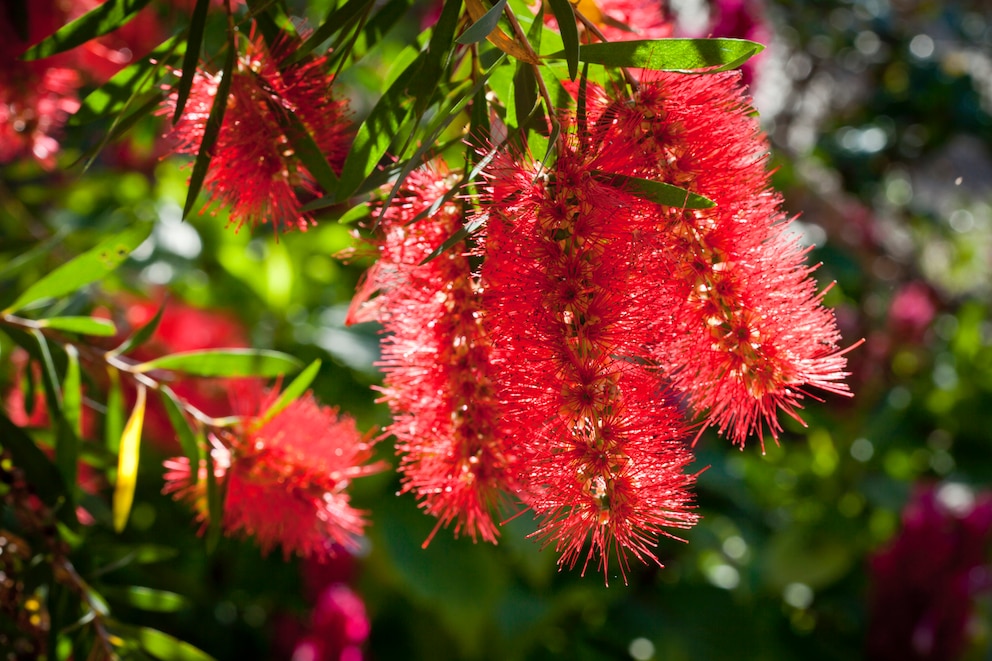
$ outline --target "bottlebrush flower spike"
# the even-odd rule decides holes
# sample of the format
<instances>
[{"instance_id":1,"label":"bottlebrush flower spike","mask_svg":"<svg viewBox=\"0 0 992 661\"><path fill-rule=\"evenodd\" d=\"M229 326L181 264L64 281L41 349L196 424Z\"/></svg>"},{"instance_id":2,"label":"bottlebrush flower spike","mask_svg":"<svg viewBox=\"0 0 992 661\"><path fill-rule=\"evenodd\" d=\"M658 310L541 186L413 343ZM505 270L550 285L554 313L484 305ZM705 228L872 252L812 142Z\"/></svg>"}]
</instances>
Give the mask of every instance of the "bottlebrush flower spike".
<instances>
[{"instance_id":1,"label":"bottlebrush flower spike","mask_svg":"<svg viewBox=\"0 0 992 661\"><path fill-rule=\"evenodd\" d=\"M351 418L338 415L336 409L319 405L309 392L265 422L260 418L278 396L275 390L264 395L257 389L244 388L234 394L234 406L245 418L237 433L214 436L212 452L216 476L226 492L221 526L226 535L252 535L266 554L279 544L287 558L294 553L304 556L327 556L336 545L354 551L366 523L364 513L351 507L346 489L352 479L380 471L384 465L367 463L372 454L372 443L360 434ZM194 507L201 522L207 521L205 461L199 465L199 479L194 482L188 458L180 457L166 461L164 493L170 493Z\"/></svg>"},{"instance_id":2,"label":"bottlebrush flower spike","mask_svg":"<svg viewBox=\"0 0 992 661\"><path fill-rule=\"evenodd\" d=\"M290 119L294 115L308 131L332 168L339 174L350 144L350 130L346 116L346 102L334 99L331 93L333 76L324 72L325 58L312 58L299 64L285 65L285 59L291 52L287 45L271 53L260 40L254 40L238 62L231 81L230 98L204 183L214 200L230 208L230 221L238 230L246 221L253 226L271 222L275 230L296 228L305 231L314 221L303 211L300 196L313 196L319 192L313 176L295 153L289 135L292 130ZM199 151L212 105L217 92L220 76L200 70L195 75L184 113L169 135L176 143L175 152L195 155ZM172 92L160 113L170 116L176 108L177 92Z\"/></svg>"},{"instance_id":3,"label":"bottlebrush flower spike","mask_svg":"<svg viewBox=\"0 0 992 661\"><path fill-rule=\"evenodd\" d=\"M387 402L395 420L385 431L395 436L403 475L403 491L415 493L425 511L439 520L426 545L439 528L454 523L455 534L464 533L494 543L499 533L493 517L503 492L511 489L510 457L494 393L489 340L483 328L479 288L463 241L425 265L420 263L465 223L464 209L458 200L445 201L434 213L415 221L417 216L450 191L453 180L443 163L411 173L393 204L383 214L380 225L381 239L377 240L378 263L368 272L351 308L350 322L376 319L384 326L381 366L385 375L381 401ZM378 298L369 299L378 290Z\"/></svg>"},{"instance_id":4,"label":"bottlebrush flower spike","mask_svg":"<svg viewBox=\"0 0 992 661\"><path fill-rule=\"evenodd\" d=\"M676 288L675 306L661 319L651 353L697 413L740 446L755 431L762 436L765 426L776 439L781 428L776 416L779 409L798 420L797 410L812 388L848 396L845 350L837 349L840 338L832 312L823 306L797 235L789 231L780 195L771 189L765 163L767 144L743 96L737 72L693 76L659 73L655 80L642 84L634 99L600 103L593 140L615 143L601 166L604 171L662 181L710 198L717 206L699 210L660 207L655 220L662 241L645 255L644 268Z\"/></svg>"},{"instance_id":5,"label":"bottlebrush flower spike","mask_svg":"<svg viewBox=\"0 0 992 661\"><path fill-rule=\"evenodd\" d=\"M605 574L614 552L626 581L627 552L642 561L657 560L653 550L656 535L694 524L688 489L694 478L683 471L691 459L679 413L654 371L638 360L660 297L636 270L640 228L629 209L644 205L640 200L593 178L598 153L570 144L559 155L549 174L538 177L536 164L505 153L497 156L487 171L489 208L483 276L487 323L494 347L493 362L504 412L502 426L511 438L520 463L521 498L540 518L538 535L557 548L560 565L574 566L589 540L583 568L596 556Z\"/></svg>"}]
</instances>

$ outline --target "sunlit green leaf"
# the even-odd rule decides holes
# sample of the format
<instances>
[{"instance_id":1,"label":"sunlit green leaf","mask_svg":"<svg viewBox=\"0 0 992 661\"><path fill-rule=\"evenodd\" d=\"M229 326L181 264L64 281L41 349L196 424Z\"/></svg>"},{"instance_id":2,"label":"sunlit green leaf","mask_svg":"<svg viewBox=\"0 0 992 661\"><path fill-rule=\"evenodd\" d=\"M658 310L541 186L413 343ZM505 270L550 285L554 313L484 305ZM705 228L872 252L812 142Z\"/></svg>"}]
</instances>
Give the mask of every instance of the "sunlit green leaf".
<instances>
[{"instance_id":1,"label":"sunlit green leaf","mask_svg":"<svg viewBox=\"0 0 992 661\"><path fill-rule=\"evenodd\" d=\"M119 447L125 423L124 416L124 404L120 381L120 375L117 369L108 366L107 371L109 385L107 390L106 409L104 428L104 439L107 450L116 455L119 451Z\"/></svg>"},{"instance_id":2,"label":"sunlit green leaf","mask_svg":"<svg viewBox=\"0 0 992 661\"><path fill-rule=\"evenodd\" d=\"M139 627L136 631L138 640L143 649L162 661L214 661L213 657L192 645L160 631L146 627Z\"/></svg>"},{"instance_id":3,"label":"sunlit green leaf","mask_svg":"<svg viewBox=\"0 0 992 661\"><path fill-rule=\"evenodd\" d=\"M316 48L340 30L349 28L354 21L358 20L370 10L375 3L375 0L350 0L343 5L332 8L325 19L305 40L294 52L290 57L288 63L292 64L300 61L307 56Z\"/></svg>"},{"instance_id":4,"label":"sunlit green leaf","mask_svg":"<svg viewBox=\"0 0 992 661\"><path fill-rule=\"evenodd\" d=\"M662 182L594 170L593 174L601 181L653 202L672 207L690 209L706 209L716 206L714 202L708 198L691 192L683 188Z\"/></svg>"},{"instance_id":5,"label":"sunlit green leaf","mask_svg":"<svg viewBox=\"0 0 992 661\"><path fill-rule=\"evenodd\" d=\"M271 419L298 398L305 392L319 372L321 362L319 359L314 361L305 369L282 391L277 399L266 411L260 419L261 424Z\"/></svg>"},{"instance_id":6,"label":"sunlit green leaf","mask_svg":"<svg viewBox=\"0 0 992 661\"><path fill-rule=\"evenodd\" d=\"M156 612L175 612L188 606L189 602L187 598L177 593L140 586L105 586L100 589L104 596L111 600L126 604L142 610Z\"/></svg>"},{"instance_id":7,"label":"sunlit green leaf","mask_svg":"<svg viewBox=\"0 0 992 661\"><path fill-rule=\"evenodd\" d=\"M54 317L37 320L38 327L87 335L110 337L116 333L116 329L112 321L95 317L79 316L67 316L63 317Z\"/></svg>"},{"instance_id":8,"label":"sunlit green leaf","mask_svg":"<svg viewBox=\"0 0 992 661\"><path fill-rule=\"evenodd\" d=\"M138 224L103 241L92 249L62 265L33 284L25 291L6 309L5 313L14 312L41 300L59 297L73 292L86 285L101 279L114 270L127 258L130 253L148 237L152 228L152 224Z\"/></svg>"},{"instance_id":9,"label":"sunlit green leaf","mask_svg":"<svg viewBox=\"0 0 992 661\"><path fill-rule=\"evenodd\" d=\"M673 39L617 41L581 45L579 49L579 61L615 67L626 67L676 71L722 71L738 67L751 57L762 51L765 47L758 43L741 39ZM566 54L563 50L547 57L564 59Z\"/></svg>"},{"instance_id":10,"label":"sunlit green leaf","mask_svg":"<svg viewBox=\"0 0 992 661\"><path fill-rule=\"evenodd\" d=\"M28 60L40 59L51 55L69 50L86 42L115 30L131 20L138 11L148 4L150 0L107 0L87 13L59 29L53 34L27 50L21 58Z\"/></svg>"},{"instance_id":11,"label":"sunlit green leaf","mask_svg":"<svg viewBox=\"0 0 992 661\"><path fill-rule=\"evenodd\" d=\"M137 372L146 372L157 369L170 370L192 375L211 377L231 377L248 376L273 377L282 375L299 367L299 361L287 354L269 350L247 349L209 349L177 353L161 357L139 364L132 369Z\"/></svg>"},{"instance_id":12,"label":"sunlit green leaf","mask_svg":"<svg viewBox=\"0 0 992 661\"><path fill-rule=\"evenodd\" d=\"M135 406L125 426L119 446L119 455L117 477L113 497L113 518L114 528L118 533L123 530L127 522L133 501L137 478L141 436L146 404L146 388L139 384Z\"/></svg>"},{"instance_id":13,"label":"sunlit green leaf","mask_svg":"<svg viewBox=\"0 0 992 661\"><path fill-rule=\"evenodd\" d=\"M69 119L69 125L77 125L89 123L112 114L117 114L134 105L134 98L153 89L158 79L156 71L176 60L184 47L184 43L179 36L174 36L159 46L147 56L116 73L111 79L87 95L81 102L80 108Z\"/></svg>"}]
</instances>

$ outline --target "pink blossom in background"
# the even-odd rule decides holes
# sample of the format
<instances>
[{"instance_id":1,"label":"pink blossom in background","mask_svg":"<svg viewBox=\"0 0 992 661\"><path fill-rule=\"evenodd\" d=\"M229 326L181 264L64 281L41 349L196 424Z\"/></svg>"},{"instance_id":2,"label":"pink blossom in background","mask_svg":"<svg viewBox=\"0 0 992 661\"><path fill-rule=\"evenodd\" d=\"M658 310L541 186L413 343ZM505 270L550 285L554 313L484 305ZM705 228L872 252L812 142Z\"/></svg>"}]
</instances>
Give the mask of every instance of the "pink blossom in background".
<instances>
[{"instance_id":1,"label":"pink blossom in background","mask_svg":"<svg viewBox=\"0 0 992 661\"><path fill-rule=\"evenodd\" d=\"M888 545L873 556L870 563L869 629L867 640L867 657L875 661L954 661L961 658L968 644L968 630L976 596L992 590L992 568L989 564L989 546L992 541L992 492L977 492L962 484L946 483L942 485L918 485L902 514L902 529Z\"/></svg>"}]
</instances>

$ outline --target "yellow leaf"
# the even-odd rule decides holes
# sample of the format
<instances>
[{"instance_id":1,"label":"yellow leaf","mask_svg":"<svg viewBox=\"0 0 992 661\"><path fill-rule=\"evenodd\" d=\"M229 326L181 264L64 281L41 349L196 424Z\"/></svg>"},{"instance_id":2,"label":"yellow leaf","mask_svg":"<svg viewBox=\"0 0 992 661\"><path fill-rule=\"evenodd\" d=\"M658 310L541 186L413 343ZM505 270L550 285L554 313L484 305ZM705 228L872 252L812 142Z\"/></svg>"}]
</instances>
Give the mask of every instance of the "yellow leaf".
<instances>
[{"instance_id":1,"label":"yellow leaf","mask_svg":"<svg viewBox=\"0 0 992 661\"><path fill-rule=\"evenodd\" d=\"M139 384L135 406L126 424L120 441L117 477L113 498L113 520L115 531L120 532L125 528L133 501L138 469L140 443L146 400L146 388Z\"/></svg>"}]
</instances>

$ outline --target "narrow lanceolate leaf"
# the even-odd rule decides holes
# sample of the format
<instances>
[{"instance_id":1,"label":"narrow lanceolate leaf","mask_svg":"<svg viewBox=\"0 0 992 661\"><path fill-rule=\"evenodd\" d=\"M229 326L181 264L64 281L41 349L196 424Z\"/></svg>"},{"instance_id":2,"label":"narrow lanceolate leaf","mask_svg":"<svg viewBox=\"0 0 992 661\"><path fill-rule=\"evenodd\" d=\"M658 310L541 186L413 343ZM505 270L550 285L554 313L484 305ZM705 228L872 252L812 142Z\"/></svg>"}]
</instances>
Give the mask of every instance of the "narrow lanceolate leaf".
<instances>
[{"instance_id":1,"label":"narrow lanceolate leaf","mask_svg":"<svg viewBox=\"0 0 992 661\"><path fill-rule=\"evenodd\" d=\"M117 479L113 496L113 517L114 529L120 533L125 527L132 506L137 477L141 436L146 403L146 388L139 384L135 406L125 426L119 446Z\"/></svg>"},{"instance_id":2,"label":"narrow lanceolate leaf","mask_svg":"<svg viewBox=\"0 0 992 661\"><path fill-rule=\"evenodd\" d=\"M579 40L574 11L570 0L548 0L557 21L564 48L563 53L566 60L570 79L574 80L578 74L579 52Z\"/></svg>"},{"instance_id":3,"label":"narrow lanceolate leaf","mask_svg":"<svg viewBox=\"0 0 992 661\"><path fill-rule=\"evenodd\" d=\"M53 507L65 492L62 476L54 464L37 445L31 437L0 411L0 448L10 453L15 466L23 470L29 482L33 487L38 497L49 507Z\"/></svg>"},{"instance_id":4,"label":"narrow lanceolate leaf","mask_svg":"<svg viewBox=\"0 0 992 661\"><path fill-rule=\"evenodd\" d=\"M193 81L199 62L199 56L204 35L207 16L210 0L197 0L191 18L186 49L182 65L182 73L177 92L176 108L171 123L176 124L181 117L191 89Z\"/></svg>"},{"instance_id":5,"label":"narrow lanceolate leaf","mask_svg":"<svg viewBox=\"0 0 992 661\"><path fill-rule=\"evenodd\" d=\"M683 188L662 182L600 171L593 171L593 175L601 181L653 202L672 207L690 209L707 209L717 205L708 198L691 192Z\"/></svg>"},{"instance_id":6,"label":"narrow lanceolate leaf","mask_svg":"<svg viewBox=\"0 0 992 661\"><path fill-rule=\"evenodd\" d=\"M108 366L107 373L109 384L106 402L106 410L104 426L104 440L108 451L115 454L119 453L119 446L125 424L124 415L124 404L120 381L120 375L116 368Z\"/></svg>"},{"instance_id":7,"label":"narrow lanceolate leaf","mask_svg":"<svg viewBox=\"0 0 992 661\"><path fill-rule=\"evenodd\" d=\"M703 71L711 72L728 70L738 67L751 57L762 51L765 47L758 43L741 39L672 39L624 41L584 44L579 47L579 61L615 67L627 67L674 71ZM551 58L564 59L567 54L563 51L547 56Z\"/></svg>"},{"instance_id":8,"label":"narrow lanceolate leaf","mask_svg":"<svg viewBox=\"0 0 992 661\"><path fill-rule=\"evenodd\" d=\"M153 318L146 324L139 329L111 352L114 354L123 354L140 346L150 339L158 327L164 313L169 298L165 298Z\"/></svg>"},{"instance_id":9,"label":"narrow lanceolate leaf","mask_svg":"<svg viewBox=\"0 0 992 661\"><path fill-rule=\"evenodd\" d=\"M190 466L198 466L200 459L200 450L194 432L182 410L182 405L177 396L171 388L165 386L160 389L161 400L172 425L184 454L190 460ZM199 471L190 471L194 480L198 478Z\"/></svg>"},{"instance_id":10,"label":"narrow lanceolate leaf","mask_svg":"<svg viewBox=\"0 0 992 661\"><path fill-rule=\"evenodd\" d=\"M234 70L237 59L237 50L233 34L228 34L227 52L216 94L205 126L202 141L193 168L190 178L187 196L184 206L183 217L187 217L190 213L201 188L209 168L212 152L220 133L227 105Z\"/></svg>"},{"instance_id":11,"label":"narrow lanceolate leaf","mask_svg":"<svg viewBox=\"0 0 992 661\"><path fill-rule=\"evenodd\" d=\"M159 369L180 372L191 375L209 377L243 377L247 376L270 377L280 376L299 367L299 361L288 354L269 350L245 349L212 349L183 352L165 356L142 363L132 368L136 372L146 372Z\"/></svg>"},{"instance_id":12,"label":"narrow lanceolate leaf","mask_svg":"<svg viewBox=\"0 0 992 661\"><path fill-rule=\"evenodd\" d=\"M215 661L213 657L191 644L160 631L147 627L137 627L136 637L143 650L161 661Z\"/></svg>"},{"instance_id":13,"label":"narrow lanceolate leaf","mask_svg":"<svg viewBox=\"0 0 992 661\"><path fill-rule=\"evenodd\" d=\"M78 349L72 344L65 346L67 361L66 373L63 382L63 403L62 414L68 424L71 431L79 438L82 434L82 399L79 354Z\"/></svg>"},{"instance_id":14,"label":"narrow lanceolate leaf","mask_svg":"<svg viewBox=\"0 0 992 661\"><path fill-rule=\"evenodd\" d=\"M359 128L351 149L345 161L334 201L340 202L350 197L373 170L385 154L391 142L412 112L410 105L405 102L405 88L420 67L424 55L420 55L394 82L372 109L369 115Z\"/></svg>"},{"instance_id":15,"label":"narrow lanceolate leaf","mask_svg":"<svg viewBox=\"0 0 992 661\"><path fill-rule=\"evenodd\" d=\"M464 225L425 258L419 265L423 265L431 261L478 230L485 222L485 217L479 216Z\"/></svg>"},{"instance_id":16,"label":"narrow lanceolate leaf","mask_svg":"<svg viewBox=\"0 0 992 661\"><path fill-rule=\"evenodd\" d=\"M185 608L189 603L188 599L177 593L140 586L106 586L101 589L102 594L108 599L129 605L142 610L154 612L174 612Z\"/></svg>"},{"instance_id":17,"label":"narrow lanceolate leaf","mask_svg":"<svg viewBox=\"0 0 992 661\"><path fill-rule=\"evenodd\" d=\"M491 8L485 11L477 19L478 10L470 11L475 22L457 39L457 43L465 45L477 43L487 38L497 28L499 20L507 4L507 0L498 0Z\"/></svg>"},{"instance_id":18,"label":"narrow lanceolate leaf","mask_svg":"<svg viewBox=\"0 0 992 661\"><path fill-rule=\"evenodd\" d=\"M50 36L27 50L21 58L27 60L40 59L51 55L69 50L86 42L115 30L131 20L138 11L148 4L150 0L107 0L92 10L61 28Z\"/></svg>"},{"instance_id":19,"label":"narrow lanceolate leaf","mask_svg":"<svg viewBox=\"0 0 992 661\"><path fill-rule=\"evenodd\" d=\"M331 9L324 21L311 33L294 53L289 57L288 64L300 62L315 49L339 31L350 27L354 21L358 20L370 10L371 6L375 4L375 0L349 0L345 4Z\"/></svg>"},{"instance_id":20,"label":"narrow lanceolate leaf","mask_svg":"<svg viewBox=\"0 0 992 661\"><path fill-rule=\"evenodd\" d=\"M133 104L132 99L154 88L159 78L156 72L178 60L178 54L182 51L183 45L181 38L177 35L164 42L145 57L121 70L108 81L87 95L81 102L80 108L69 119L69 125L82 125L112 115L116 115Z\"/></svg>"},{"instance_id":21,"label":"narrow lanceolate leaf","mask_svg":"<svg viewBox=\"0 0 992 661\"><path fill-rule=\"evenodd\" d=\"M280 394L276 400L261 417L258 424L263 424L271 419L298 398L304 394L317 375L322 362L318 359L314 361L295 378Z\"/></svg>"},{"instance_id":22,"label":"narrow lanceolate leaf","mask_svg":"<svg viewBox=\"0 0 992 661\"><path fill-rule=\"evenodd\" d=\"M131 252L147 238L153 226L145 223L136 225L121 233L108 238L90 250L62 265L33 284L16 299L3 313L15 312L31 304L45 299L56 298L73 292L86 285L101 279L114 270L124 261Z\"/></svg>"},{"instance_id":23,"label":"narrow lanceolate leaf","mask_svg":"<svg viewBox=\"0 0 992 661\"><path fill-rule=\"evenodd\" d=\"M495 29L487 33L486 39L497 48L519 60L532 64L538 64L539 62L532 48L527 44L517 41L505 33L501 28L497 27ZM481 0L465 0L465 6L471 18L478 23L490 11Z\"/></svg>"},{"instance_id":24,"label":"narrow lanceolate leaf","mask_svg":"<svg viewBox=\"0 0 992 661\"><path fill-rule=\"evenodd\" d=\"M64 317L55 317L37 320L38 327L86 335L110 337L116 333L116 328L112 321L105 319L83 316L68 316Z\"/></svg>"},{"instance_id":25,"label":"narrow lanceolate leaf","mask_svg":"<svg viewBox=\"0 0 992 661\"><path fill-rule=\"evenodd\" d=\"M287 112L283 114L288 127L287 136L295 153L320 187L329 194L333 194L338 186L338 178L320 148L316 143L307 128L299 119L295 113Z\"/></svg>"}]
</instances>

